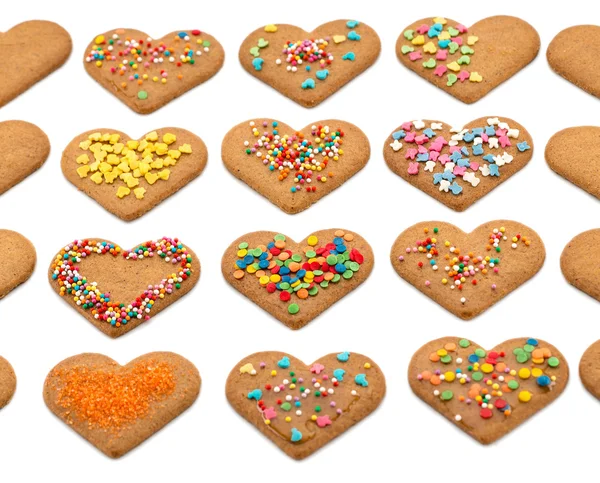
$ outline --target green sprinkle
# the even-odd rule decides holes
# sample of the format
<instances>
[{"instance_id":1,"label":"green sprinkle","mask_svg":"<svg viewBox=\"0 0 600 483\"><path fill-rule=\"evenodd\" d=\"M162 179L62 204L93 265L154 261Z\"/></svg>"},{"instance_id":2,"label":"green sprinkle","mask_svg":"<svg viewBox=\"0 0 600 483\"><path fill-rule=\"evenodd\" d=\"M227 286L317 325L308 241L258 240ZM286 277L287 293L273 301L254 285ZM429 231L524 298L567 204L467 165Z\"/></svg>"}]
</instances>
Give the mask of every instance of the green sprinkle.
<instances>
[{"instance_id":1,"label":"green sprinkle","mask_svg":"<svg viewBox=\"0 0 600 483\"><path fill-rule=\"evenodd\" d=\"M508 387L512 390L516 390L519 386L519 384L517 380L512 380L508 382Z\"/></svg>"},{"instance_id":2,"label":"green sprinkle","mask_svg":"<svg viewBox=\"0 0 600 483\"><path fill-rule=\"evenodd\" d=\"M547 362L550 367L558 367L560 363L560 362L558 358L553 356L554 357L550 357Z\"/></svg>"},{"instance_id":3,"label":"green sprinkle","mask_svg":"<svg viewBox=\"0 0 600 483\"><path fill-rule=\"evenodd\" d=\"M477 381L481 381L483 378L483 373L479 372L474 372L471 377L472 377L473 380L479 382Z\"/></svg>"},{"instance_id":4,"label":"green sprinkle","mask_svg":"<svg viewBox=\"0 0 600 483\"><path fill-rule=\"evenodd\" d=\"M301 262L302 260L302 256L298 254L295 254L291 257L294 262Z\"/></svg>"},{"instance_id":5,"label":"green sprinkle","mask_svg":"<svg viewBox=\"0 0 600 483\"><path fill-rule=\"evenodd\" d=\"M248 244L247 242L243 242L238 245L239 250L240 249L247 249L249 245Z\"/></svg>"},{"instance_id":6,"label":"green sprinkle","mask_svg":"<svg viewBox=\"0 0 600 483\"><path fill-rule=\"evenodd\" d=\"M280 408L285 411L290 411L292 407L290 403L288 402L283 402L285 403L281 404Z\"/></svg>"},{"instance_id":7,"label":"green sprinkle","mask_svg":"<svg viewBox=\"0 0 600 483\"><path fill-rule=\"evenodd\" d=\"M516 358L517 362L521 363L521 364L525 363L529 360L529 356L528 353L524 352L517 354Z\"/></svg>"},{"instance_id":8,"label":"green sprinkle","mask_svg":"<svg viewBox=\"0 0 600 483\"><path fill-rule=\"evenodd\" d=\"M466 348L470 346L470 341L466 339L463 339L459 340L459 346L463 348ZM434 231L436 230L438 229L434 229Z\"/></svg>"},{"instance_id":9,"label":"green sprinkle","mask_svg":"<svg viewBox=\"0 0 600 483\"><path fill-rule=\"evenodd\" d=\"M343 274L343 278L347 280L351 279L354 273L354 272L350 270L346 270Z\"/></svg>"},{"instance_id":10,"label":"green sprinkle","mask_svg":"<svg viewBox=\"0 0 600 483\"><path fill-rule=\"evenodd\" d=\"M288 312L293 315L293 314L297 314L299 311L300 310L298 305L294 303L293 303L288 306Z\"/></svg>"},{"instance_id":11,"label":"green sprinkle","mask_svg":"<svg viewBox=\"0 0 600 483\"><path fill-rule=\"evenodd\" d=\"M313 258L317 255L315 251L311 250L310 250L306 252L306 256L309 258Z\"/></svg>"},{"instance_id":12,"label":"green sprinkle","mask_svg":"<svg viewBox=\"0 0 600 483\"><path fill-rule=\"evenodd\" d=\"M474 351L476 352L474 352L477 357L482 358L486 356L486 351L480 348L479 348Z\"/></svg>"},{"instance_id":13,"label":"green sprinkle","mask_svg":"<svg viewBox=\"0 0 600 483\"><path fill-rule=\"evenodd\" d=\"M286 239L286 237L282 234L278 234L274 236L274 240L277 241L285 241Z\"/></svg>"},{"instance_id":14,"label":"green sprinkle","mask_svg":"<svg viewBox=\"0 0 600 483\"><path fill-rule=\"evenodd\" d=\"M327 264L331 266L331 265L335 265L337 262L337 257L334 255L329 255L326 259Z\"/></svg>"},{"instance_id":15,"label":"green sprinkle","mask_svg":"<svg viewBox=\"0 0 600 483\"><path fill-rule=\"evenodd\" d=\"M449 354L445 354L447 355L441 357L440 360L441 362L445 364L450 364L448 363L452 362L452 358Z\"/></svg>"},{"instance_id":16,"label":"green sprinkle","mask_svg":"<svg viewBox=\"0 0 600 483\"><path fill-rule=\"evenodd\" d=\"M529 344L527 344L523 347L524 351L525 351L529 353L534 352L532 351L536 348L535 347Z\"/></svg>"},{"instance_id":17,"label":"green sprinkle","mask_svg":"<svg viewBox=\"0 0 600 483\"><path fill-rule=\"evenodd\" d=\"M445 401L448 401L452 399L453 397L453 392L450 390L446 390L441 393L441 399Z\"/></svg>"}]
</instances>

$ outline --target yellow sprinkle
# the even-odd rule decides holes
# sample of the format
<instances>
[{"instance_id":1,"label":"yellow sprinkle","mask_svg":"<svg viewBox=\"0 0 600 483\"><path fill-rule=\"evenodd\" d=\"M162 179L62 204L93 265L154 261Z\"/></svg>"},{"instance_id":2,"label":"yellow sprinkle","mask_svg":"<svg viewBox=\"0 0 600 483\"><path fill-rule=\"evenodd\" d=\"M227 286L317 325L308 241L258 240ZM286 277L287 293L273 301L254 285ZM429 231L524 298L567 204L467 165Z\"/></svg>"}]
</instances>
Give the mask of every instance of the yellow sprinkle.
<instances>
[{"instance_id":1,"label":"yellow sprinkle","mask_svg":"<svg viewBox=\"0 0 600 483\"><path fill-rule=\"evenodd\" d=\"M77 170L78 175L79 173L80 178L85 178L90 170L89 166L83 165L84 166L80 166Z\"/></svg>"},{"instance_id":2,"label":"yellow sprinkle","mask_svg":"<svg viewBox=\"0 0 600 483\"><path fill-rule=\"evenodd\" d=\"M318 242L318 238L316 236L312 235L307 239L308 246L316 246Z\"/></svg>"},{"instance_id":3,"label":"yellow sprinkle","mask_svg":"<svg viewBox=\"0 0 600 483\"><path fill-rule=\"evenodd\" d=\"M126 196L130 194L130 189L124 186L120 186L117 191L116 195L120 198L122 199L125 195Z\"/></svg>"},{"instance_id":4,"label":"yellow sprinkle","mask_svg":"<svg viewBox=\"0 0 600 483\"><path fill-rule=\"evenodd\" d=\"M447 24L447 20L443 17L435 17L433 20L434 23L439 23L437 24L445 25Z\"/></svg>"},{"instance_id":5,"label":"yellow sprinkle","mask_svg":"<svg viewBox=\"0 0 600 483\"><path fill-rule=\"evenodd\" d=\"M274 24L269 24L265 26L265 32L267 32L272 33L277 32L278 27Z\"/></svg>"},{"instance_id":6,"label":"yellow sprinkle","mask_svg":"<svg viewBox=\"0 0 600 483\"><path fill-rule=\"evenodd\" d=\"M338 44L345 41L346 39L347 38L343 35L334 35L333 38L335 44Z\"/></svg>"},{"instance_id":7,"label":"yellow sprinkle","mask_svg":"<svg viewBox=\"0 0 600 483\"><path fill-rule=\"evenodd\" d=\"M143 199L146 192L146 189L142 187L141 187L134 189L134 193L137 199Z\"/></svg>"},{"instance_id":8,"label":"yellow sprinkle","mask_svg":"<svg viewBox=\"0 0 600 483\"><path fill-rule=\"evenodd\" d=\"M425 39L423 35L419 35L417 36L410 42L414 45L424 45L425 41Z\"/></svg>"},{"instance_id":9,"label":"yellow sprinkle","mask_svg":"<svg viewBox=\"0 0 600 483\"><path fill-rule=\"evenodd\" d=\"M456 72L460 71L460 65L455 61L447 65L447 68L452 71Z\"/></svg>"},{"instance_id":10,"label":"yellow sprinkle","mask_svg":"<svg viewBox=\"0 0 600 483\"><path fill-rule=\"evenodd\" d=\"M527 368L521 368L518 372L519 377L522 379L528 379L531 375L531 371Z\"/></svg>"},{"instance_id":11,"label":"yellow sprinkle","mask_svg":"<svg viewBox=\"0 0 600 483\"><path fill-rule=\"evenodd\" d=\"M480 39L476 36L469 36L467 39L467 44L470 46L475 45L475 43Z\"/></svg>"},{"instance_id":12,"label":"yellow sprinkle","mask_svg":"<svg viewBox=\"0 0 600 483\"><path fill-rule=\"evenodd\" d=\"M102 184L103 182L103 178L102 173L101 173L98 171L96 172L89 178L97 184Z\"/></svg>"},{"instance_id":13,"label":"yellow sprinkle","mask_svg":"<svg viewBox=\"0 0 600 483\"><path fill-rule=\"evenodd\" d=\"M521 391L518 396L519 401L525 403L529 402L531 399L532 398L532 394L528 391Z\"/></svg>"},{"instance_id":14,"label":"yellow sprinkle","mask_svg":"<svg viewBox=\"0 0 600 483\"><path fill-rule=\"evenodd\" d=\"M481 82L483 79L481 75L478 75L480 74L476 72L472 72L469 78L470 82Z\"/></svg>"}]
</instances>

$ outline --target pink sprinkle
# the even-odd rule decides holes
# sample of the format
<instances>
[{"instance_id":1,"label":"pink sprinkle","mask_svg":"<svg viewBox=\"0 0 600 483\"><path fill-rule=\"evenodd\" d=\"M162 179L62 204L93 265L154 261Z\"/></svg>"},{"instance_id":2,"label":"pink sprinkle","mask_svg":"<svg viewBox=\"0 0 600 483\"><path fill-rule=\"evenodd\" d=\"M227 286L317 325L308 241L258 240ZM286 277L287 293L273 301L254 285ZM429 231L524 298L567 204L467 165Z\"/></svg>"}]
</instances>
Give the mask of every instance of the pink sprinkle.
<instances>
[{"instance_id":1,"label":"pink sprinkle","mask_svg":"<svg viewBox=\"0 0 600 483\"><path fill-rule=\"evenodd\" d=\"M430 286L431 283L428 279L425 283L426 286Z\"/></svg>"},{"instance_id":2,"label":"pink sprinkle","mask_svg":"<svg viewBox=\"0 0 600 483\"><path fill-rule=\"evenodd\" d=\"M462 149L458 146L450 146L449 149L449 153L452 154L457 151L460 152L461 150Z\"/></svg>"},{"instance_id":3,"label":"pink sprinkle","mask_svg":"<svg viewBox=\"0 0 600 483\"><path fill-rule=\"evenodd\" d=\"M469 79L470 75L471 74L467 71L461 70L459 74L457 76L460 81L463 82L468 79Z\"/></svg>"},{"instance_id":4,"label":"pink sprinkle","mask_svg":"<svg viewBox=\"0 0 600 483\"><path fill-rule=\"evenodd\" d=\"M406 122L401 125L402 130L409 131L412 129L412 122L408 121L410 122Z\"/></svg>"},{"instance_id":5,"label":"pink sprinkle","mask_svg":"<svg viewBox=\"0 0 600 483\"><path fill-rule=\"evenodd\" d=\"M421 59L422 59L422 55L420 51L416 51L418 52L413 52L409 53L409 58L411 61L415 61Z\"/></svg>"},{"instance_id":6,"label":"pink sprinkle","mask_svg":"<svg viewBox=\"0 0 600 483\"><path fill-rule=\"evenodd\" d=\"M417 175L419 171L419 163L417 162L410 162L409 165L408 169L408 173L411 175Z\"/></svg>"},{"instance_id":7,"label":"pink sprinkle","mask_svg":"<svg viewBox=\"0 0 600 483\"><path fill-rule=\"evenodd\" d=\"M460 46L462 46L463 42L463 39L460 37L456 37L452 39L452 40Z\"/></svg>"},{"instance_id":8,"label":"pink sprinkle","mask_svg":"<svg viewBox=\"0 0 600 483\"><path fill-rule=\"evenodd\" d=\"M410 253L411 251L410 247L406 248L406 253Z\"/></svg>"},{"instance_id":9,"label":"pink sprinkle","mask_svg":"<svg viewBox=\"0 0 600 483\"><path fill-rule=\"evenodd\" d=\"M466 167L459 166L455 166L453 172L454 175L457 176L462 176L464 175L466 171Z\"/></svg>"},{"instance_id":10,"label":"pink sprinkle","mask_svg":"<svg viewBox=\"0 0 600 483\"><path fill-rule=\"evenodd\" d=\"M479 163L475 162L471 162L470 164L470 168L474 171L477 171L479 167Z\"/></svg>"},{"instance_id":11,"label":"pink sprinkle","mask_svg":"<svg viewBox=\"0 0 600 483\"><path fill-rule=\"evenodd\" d=\"M483 133L482 132L481 137L484 142L488 142L489 138L489 136L487 134Z\"/></svg>"},{"instance_id":12,"label":"pink sprinkle","mask_svg":"<svg viewBox=\"0 0 600 483\"><path fill-rule=\"evenodd\" d=\"M265 409L263 412L264 417L267 419L274 419L277 415L277 414L273 407L272 407Z\"/></svg>"},{"instance_id":13,"label":"pink sprinkle","mask_svg":"<svg viewBox=\"0 0 600 483\"><path fill-rule=\"evenodd\" d=\"M499 144L504 148L508 146L511 146L511 143L508 137L506 136L501 136L499 139Z\"/></svg>"},{"instance_id":14,"label":"pink sprinkle","mask_svg":"<svg viewBox=\"0 0 600 483\"><path fill-rule=\"evenodd\" d=\"M321 428L325 427L332 424L332 422L327 414L323 416L319 416L316 421L318 426Z\"/></svg>"},{"instance_id":15,"label":"pink sprinkle","mask_svg":"<svg viewBox=\"0 0 600 483\"><path fill-rule=\"evenodd\" d=\"M435 69L434 71L434 75L441 77L447 72L448 68L444 65L438 65Z\"/></svg>"},{"instance_id":16,"label":"pink sprinkle","mask_svg":"<svg viewBox=\"0 0 600 483\"><path fill-rule=\"evenodd\" d=\"M448 60L447 59L447 50L439 49L436 54L436 59L442 61Z\"/></svg>"},{"instance_id":17,"label":"pink sprinkle","mask_svg":"<svg viewBox=\"0 0 600 483\"><path fill-rule=\"evenodd\" d=\"M441 154L443 155L439 156L438 161L443 165L450 161L448 154Z\"/></svg>"},{"instance_id":18,"label":"pink sprinkle","mask_svg":"<svg viewBox=\"0 0 600 483\"><path fill-rule=\"evenodd\" d=\"M424 144L419 142L417 139L417 144L419 144L418 151L419 154L427 154L428 152L427 148L421 144Z\"/></svg>"},{"instance_id":19,"label":"pink sprinkle","mask_svg":"<svg viewBox=\"0 0 600 483\"><path fill-rule=\"evenodd\" d=\"M433 150L429 152L429 159L432 161L437 161L437 160L439 156L439 152Z\"/></svg>"},{"instance_id":20,"label":"pink sprinkle","mask_svg":"<svg viewBox=\"0 0 600 483\"><path fill-rule=\"evenodd\" d=\"M417 33L422 34L426 33L429 31L429 27L427 24L423 24L416 29Z\"/></svg>"},{"instance_id":21,"label":"pink sprinkle","mask_svg":"<svg viewBox=\"0 0 600 483\"><path fill-rule=\"evenodd\" d=\"M405 159L412 159L414 160L417 154L417 149L412 148L408 148L405 154Z\"/></svg>"},{"instance_id":22,"label":"pink sprinkle","mask_svg":"<svg viewBox=\"0 0 600 483\"><path fill-rule=\"evenodd\" d=\"M463 34L467 32L467 27L462 24L458 24L456 27L457 31L458 29L460 33Z\"/></svg>"},{"instance_id":23,"label":"pink sprinkle","mask_svg":"<svg viewBox=\"0 0 600 483\"><path fill-rule=\"evenodd\" d=\"M402 261L400 262L404 261L404 256L400 256L399 259L399 261Z\"/></svg>"},{"instance_id":24,"label":"pink sprinkle","mask_svg":"<svg viewBox=\"0 0 600 483\"><path fill-rule=\"evenodd\" d=\"M496 284L492 284L491 288L493 289L491 290L495 290L496 288Z\"/></svg>"},{"instance_id":25,"label":"pink sprinkle","mask_svg":"<svg viewBox=\"0 0 600 483\"><path fill-rule=\"evenodd\" d=\"M321 371L323 371L325 367L321 364L320 363L316 363L310 368L311 372L317 374L317 375L321 373Z\"/></svg>"},{"instance_id":26,"label":"pink sprinkle","mask_svg":"<svg viewBox=\"0 0 600 483\"><path fill-rule=\"evenodd\" d=\"M416 134L416 133L411 131L407 133L404 139L405 142L409 142L410 143L414 142Z\"/></svg>"}]
</instances>

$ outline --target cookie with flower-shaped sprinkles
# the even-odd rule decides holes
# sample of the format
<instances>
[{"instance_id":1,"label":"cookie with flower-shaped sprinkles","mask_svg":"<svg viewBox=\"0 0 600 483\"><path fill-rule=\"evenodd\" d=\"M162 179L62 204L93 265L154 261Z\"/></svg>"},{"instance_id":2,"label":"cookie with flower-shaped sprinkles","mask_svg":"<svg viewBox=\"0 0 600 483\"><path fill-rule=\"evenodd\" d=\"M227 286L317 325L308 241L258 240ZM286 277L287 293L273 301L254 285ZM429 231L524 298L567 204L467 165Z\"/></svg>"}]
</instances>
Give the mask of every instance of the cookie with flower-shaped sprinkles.
<instances>
[{"instance_id":1,"label":"cookie with flower-shaped sprinkles","mask_svg":"<svg viewBox=\"0 0 600 483\"><path fill-rule=\"evenodd\" d=\"M534 338L519 338L505 341L488 351L471 340L455 337L445 337L427 343L414 354L409 365L408 376L410 387L417 396L462 430L484 445L493 443L553 402L565 389L569 375L568 364L558 349L547 342Z\"/></svg>"},{"instance_id":2,"label":"cookie with flower-shaped sprinkles","mask_svg":"<svg viewBox=\"0 0 600 483\"><path fill-rule=\"evenodd\" d=\"M340 186L364 167L370 156L370 144L365 134L353 124L337 120L325 120L312 123L298 131L283 122L271 119L255 119L239 124L229 131L222 142L222 160L230 172L284 211L291 214L303 211Z\"/></svg>"},{"instance_id":3,"label":"cookie with flower-shaped sprinkles","mask_svg":"<svg viewBox=\"0 0 600 483\"><path fill-rule=\"evenodd\" d=\"M138 244L129 250L121 248L118 244L105 240L92 238L75 240L61 249L54 258L49 268L48 276L51 285L56 292L79 313L104 333L114 338L118 337L136 328L189 292L198 281L200 274L200 263L193 251L177 238L164 237Z\"/></svg>"},{"instance_id":4,"label":"cookie with flower-shaped sprinkles","mask_svg":"<svg viewBox=\"0 0 600 483\"><path fill-rule=\"evenodd\" d=\"M534 230L518 222L506 220L498 220L483 224L468 234L452 224L436 221L419 223L405 230L395 241L390 256L393 267L401 277L447 310L464 320L469 320L477 316L534 276L541 268L545 259L545 247L539 236Z\"/></svg>"},{"instance_id":5,"label":"cookie with flower-shaped sprinkles","mask_svg":"<svg viewBox=\"0 0 600 483\"><path fill-rule=\"evenodd\" d=\"M10 230L0 229L0 265L2 269L0 272L0 300L14 289L28 280L33 273L36 263L36 251L32 243L25 237L19 233Z\"/></svg>"},{"instance_id":6,"label":"cookie with flower-shaped sprinkles","mask_svg":"<svg viewBox=\"0 0 600 483\"><path fill-rule=\"evenodd\" d=\"M229 402L239 414L256 427L288 455L297 460L305 458L375 411L381 402L386 392L385 378L379 366L369 358L360 354L347 352L329 354L308 365L291 355L282 352L270 351L252 354L240 361L231 371L226 384L226 395Z\"/></svg>"},{"instance_id":7,"label":"cookie with flower-shaped sprinkles","mask_svg":"<svg viewBox=\"0 0 600 483\"><path fill-rule=\"evenodd\" d=\"M89 75L133 110L141 114L147 114L155 111L169 102L214 76L222 67L224 60L224 50L220 43L213 37L205 32L195 29L177 31L170 33L159 39L154 39L139 30L120 28L96 36L88 46L84 54L84 66Z\"/></svg>"},{"instance_id":8,"label":"cookie with flower-shaped sprinkles","mask_svg":"<svg viewBox=\"0 0 600 483\"><path fill-rule=\"evenodd\" d=\"M6 406L11 400L15 392L16 388L17 379L13 368L7 360L0 356L0 409Z\"/></svg>"},{"instance_id":9,"label":"cookie with flower-shaped sprinkles","mask_svg":"<svg viewBox=\"0 0 600 483\"><path fill-rule=\"evenodd\" d=\"M303 327L366 280L372 270L374 260L373 251L365 239L355 233L340 229L330 229L315 232L298 243L281 233L262 231L247 234L239 238L228 247L222 258L221 269L226 281L237 290L290 328L295 330Z\"/></svg>"}]
</instances>

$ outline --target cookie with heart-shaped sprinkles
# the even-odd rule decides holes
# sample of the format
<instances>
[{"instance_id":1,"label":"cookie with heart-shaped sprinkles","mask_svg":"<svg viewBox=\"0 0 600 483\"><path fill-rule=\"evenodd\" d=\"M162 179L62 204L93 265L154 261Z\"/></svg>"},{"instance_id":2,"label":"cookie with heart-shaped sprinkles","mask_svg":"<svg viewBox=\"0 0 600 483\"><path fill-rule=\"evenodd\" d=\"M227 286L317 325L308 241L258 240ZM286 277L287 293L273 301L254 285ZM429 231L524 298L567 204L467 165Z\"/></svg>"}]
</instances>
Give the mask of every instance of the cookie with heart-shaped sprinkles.
<instances>
[{"instance_id":1,"label":"cookie with heart-shaped sprinkles","mask_svg":"<svg viewBox=\"0 0 600 483\"><path fill-rule=\"evenodd\" d=\"M597 247L600 247L600 229L592 229L579 234L572 239L564 248L560 260L560 264L563 275L568 282L575 287L599 301L600 301L600 281L597 270L598 264L595 259Z\"/></svg>"},{"instance_id":2,"label":"cookie with heart-shaped sprinkles","mask_svg":"<svg viewBox=\"0 0 600 483\"><path fill-rule=\"evenodd\" d=\"M245 358L236 365L227 379L226 394L229 402L239 414L256 427L288 455L299 460L307 457L372 413L380 404L385 394L386 386L385 378L379 366L370 359L360 354L347 352L327 355L308 365L289 354L273 351L256 353Z\"/></svg>"},{"instance_id":3,"label":"cookie with heart-shaped sprinkles","mask_svg":"<svg viewBox=\"0 0 600 483\"><path fill-rule=\"evenodd\" d=\"M50 371L45 381L43 396L47 407L68 426L108 456L114 458L119 458L153 435L190 407L199 395L201 380L197 369L191 362L179 355L169 352L152 352L139 357L124 366L101 354L86 353L71 357L61 362Z\"/></svg>"},{"instance_id":4,"label":"cookie with heart-shaped sprinkles","mask_svg":"<svg viewBox=\"0 0 600 483\"><path fill-rule=\"evenodd\" d=\"M33 272L36 264L36 251L32 243L25 237L19 233L10 230L0 229L0 264L3 268L0 272L0 300L15 288L24 283L29 279Z\"/></svg>"},{"instance_id":5,"label":"cookie with heart-shaped sprinkles","mask_svg":"<svg viewBox=\"0 0 600 483\"><path fill-rule=\"evenodd\" d=\"M7 360L0 356L0 410L11 401L16 389L16 376L13 368Z\"/></svg>"},{"instance_id":6,"label":"cookie with heart-shaped sprinkles","mask_svg":"<svg viewBox=\"0 0 600 483\"><path fill-rule=\"evenodd\" d=\"M76 240L68 244L57 253L49 267L48 278L53 289L82 316L104 333L114 338L121 336L142 324L189 292L200 279L200 263L195 253L177 238L162 237L158 239L138 244L129 251L112 242L89 238Z\"/></svg>"},{"instance_id":7,"label":"cookie with heart-shaped sprinkles","mask_svg":"<svg viewBox=\"0 0 600 483\"><path fill-rule=\"evenodd\" d=\"M493 443L553 402L564 391L569 375L568 363L558 349L545 341L533 338L521 338L505 341L489 351L470 340L456 337L445 337L427 343L414 354L409 365L408 376L410 387L416 395L456 426L484 445Z\"/></svg>"}]
</instances>

